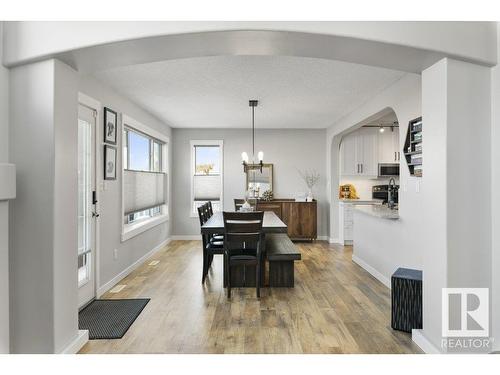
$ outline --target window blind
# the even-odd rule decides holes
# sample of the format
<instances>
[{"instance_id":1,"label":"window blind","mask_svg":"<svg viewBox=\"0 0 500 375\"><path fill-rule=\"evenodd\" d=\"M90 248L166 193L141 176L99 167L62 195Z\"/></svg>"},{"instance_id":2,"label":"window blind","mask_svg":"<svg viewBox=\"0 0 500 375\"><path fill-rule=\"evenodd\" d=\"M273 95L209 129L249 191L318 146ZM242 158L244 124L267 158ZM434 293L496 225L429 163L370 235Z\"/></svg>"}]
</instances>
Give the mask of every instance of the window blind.
<instances>
[{"instance_id":1,"label":"window blind","mask_svg":"<svg viewBox=\"0 0 500 375\"><path fill-rule=\"evenodd\" d=\"M124 173L124 180L123 184L124 188L124 210L126 215L141 211L167 203L166 202L166 198L167 195L165 190L167 175L166 173L161 173L125 170Z\"/></svg>"},{"instance_id":2,"label":"window blind","mask_svg":"<svg viewBox=\"0 0 500 375\"><path fill-rule=\"evenodd\" d=\"M221 175L194 175L194 201L216 201L220 200L221 194Z\"/></svg>"}]
</instances>

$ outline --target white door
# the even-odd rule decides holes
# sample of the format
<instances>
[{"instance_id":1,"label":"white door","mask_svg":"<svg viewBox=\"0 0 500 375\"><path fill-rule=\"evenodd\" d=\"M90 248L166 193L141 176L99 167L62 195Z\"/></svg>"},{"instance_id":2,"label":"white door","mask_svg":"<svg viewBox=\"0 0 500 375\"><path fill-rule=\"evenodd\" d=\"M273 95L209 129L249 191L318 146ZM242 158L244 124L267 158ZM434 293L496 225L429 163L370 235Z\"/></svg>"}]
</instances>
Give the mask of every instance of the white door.
<instances>
[{"instance_id":1,"label":"white door","mask_svg":"<svg viewBox=\"0 0 500 375\"><path fill-rule=\"evenodd\" d=\"M80 104L78 115L78 268L79 308L95 298L95 234L96 220L98 215L95 209L96 201L96 191L95 187L96 181L95 164L96 155L95 148L96 126L96 111Z\"/></svg>"},{"instance_id":2,"label":"white door","mask_svg":"<svg viewBox=\"0 0 500 375\"><path fill-rule=\"evenodd\" d=\"M350 176L358 174L358 166L356 158L356 137L355 133L344 136L342 142L341 162L342 170L342 175Z\"/></svg>"}]
</instances>

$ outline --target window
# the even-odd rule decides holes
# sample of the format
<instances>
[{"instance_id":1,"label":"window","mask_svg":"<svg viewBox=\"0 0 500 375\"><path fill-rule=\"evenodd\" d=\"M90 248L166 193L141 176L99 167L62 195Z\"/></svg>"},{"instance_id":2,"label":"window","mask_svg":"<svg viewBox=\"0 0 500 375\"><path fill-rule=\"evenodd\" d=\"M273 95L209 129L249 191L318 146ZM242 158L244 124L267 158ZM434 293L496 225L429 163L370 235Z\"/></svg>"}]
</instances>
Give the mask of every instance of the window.
<instances>
[{"instance_id":1,"label":"window","mask_svg":"<svg viewBox=\"0 0 500 375\"><path fill-rule=\"evenodd\" d=\"M206 202L211 200L214 211L221 211L223 207L223 141L191 141L191 171L192 173L191 216L197 216L197 208Z\"/></svg>"},{"instance_id":2,"label":"window","mask_svg":"<svg viewBox=\"0 0 500 375\"><path fill-rule=\"evenodd\" d=\"M123 227L122 240L125 240L167 219L167 192L168 178L166 167L167 144L168 139L160 133L148 128L143 125L124 115L123 127Z\"/></svg>"}]
</instances>

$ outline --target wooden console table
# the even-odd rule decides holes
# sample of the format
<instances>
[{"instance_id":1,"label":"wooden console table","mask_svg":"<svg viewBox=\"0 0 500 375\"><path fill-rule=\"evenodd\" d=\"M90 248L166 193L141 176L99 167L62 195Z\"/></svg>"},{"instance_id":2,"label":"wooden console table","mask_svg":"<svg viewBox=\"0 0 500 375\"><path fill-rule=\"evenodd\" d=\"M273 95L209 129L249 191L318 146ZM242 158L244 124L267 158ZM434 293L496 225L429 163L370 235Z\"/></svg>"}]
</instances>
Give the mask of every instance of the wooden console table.
<instances>
[{"instance_id":1,"label":"wooden console table","mask_svg":"<svg viewBox=\"0 0 500 375\"><path fill-rule=\"evenodd\" d=\"M317 237L317 201L315 200L311 202L297 202L293 199L274 199L269 201L257 200L257 210L274 212L287 226L287 233L290 238L296 240L315 240Z\"/></svg>"}]
</instances>

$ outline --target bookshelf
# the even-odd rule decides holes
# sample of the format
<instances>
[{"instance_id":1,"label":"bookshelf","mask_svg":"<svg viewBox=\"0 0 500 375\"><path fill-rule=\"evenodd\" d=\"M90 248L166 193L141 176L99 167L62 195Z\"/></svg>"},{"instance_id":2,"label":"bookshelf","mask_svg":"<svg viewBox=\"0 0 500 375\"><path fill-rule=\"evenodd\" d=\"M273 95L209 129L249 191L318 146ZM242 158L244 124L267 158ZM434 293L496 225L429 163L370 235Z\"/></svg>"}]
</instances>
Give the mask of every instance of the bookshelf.
<instances>
[{"instance_id":1,"label":"bookshelf","mask_svg":"<svg viewBox=\"0 0 500 375\"><path fill-rule=\"evenodd\" d=\"M404 146L404 153L405 157L409 170L411 176L422 177L423 162L422 151L422 117L420 117L409 121L407 134Z\"/></svg>"}]
</instances>

